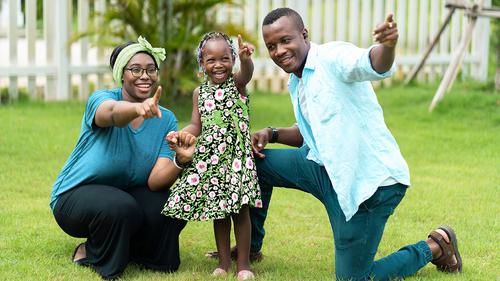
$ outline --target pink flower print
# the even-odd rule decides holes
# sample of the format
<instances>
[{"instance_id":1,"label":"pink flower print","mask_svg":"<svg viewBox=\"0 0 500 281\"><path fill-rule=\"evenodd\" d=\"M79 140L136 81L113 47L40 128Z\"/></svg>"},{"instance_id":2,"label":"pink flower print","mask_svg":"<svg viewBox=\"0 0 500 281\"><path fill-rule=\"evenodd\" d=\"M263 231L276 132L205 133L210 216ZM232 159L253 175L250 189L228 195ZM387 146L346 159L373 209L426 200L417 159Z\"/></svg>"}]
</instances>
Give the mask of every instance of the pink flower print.
<instances>
[{"instance_id":1,"label":"pink flower print","mask_svg":"<svg viewBox=\"0 0 500 281\"><path fill-rule=\"evenodd\" d=\"M207 142L209 142L209 143L213 141L213 139L211 135L210 135L206 137Z\"/></svg>"},{"instance_id":2,"label":"pink flower print","mask_svg":"<svg viewBox=\"0 0 500 281\"><path fill-rule=\"evenodd\" d=\"M169 201L168 206L169 208L173 208L175 204L175 202L171 201Z\"/></svg>"},{"instance_id":3,"label":"pink flower print","mask_svg":"<svg viewBox=\"0 0 500 281\"><path fill-rule=\"evenodd\" d=\"M246 168L248 169L252 169L254 166L254 164L251 157L247 157L245 163Z\"/></svg>"},{"instance_id":4,"label":"pink flower print","mask_svg":"<svg viewBox=\"0 0 500 281\"><path fill-rule=\"evenodd\" d=\"M255 207L258 208L262 208L262 201L259 199L257 199L255 203Z\"/></svg>"},{"instance_id":5,"label":"pink flower print","mask_svg":"<svg viewBox=\"0 0 500 281\"><path fill-rule=\"evenodd\" d=\"M232 165L232 167L233 171L238 172L241 170L241 161L238 159L234 159Z\"/></svg>"},{"instance_id":6,"label":"pink flower print","mask_svg":"<svg viewBox=\"0 0 500 281\"><path fill-rule=\"evenodd\" d=\"M239 114L241 114L243 112L241 108L239 108L235 111Z\"/></svg>"},{"instance_id":7,"label":"pink flower print","mask_svg":"<svg viewBox=\"0 0 500 281\"><path fill-rule=\"evenodd\" d=\"M223 210L225 210L227 206L226 203L226 201L225 200L221 200L219 203L219 207Z\"/></svg>"},{"instance_id":8,"label":"pink flower print","mask_svg":"<svg viewBox=\"0 0 500 281\"><path fill-rule=\"evenodd\" d=\"M218 134L216 133L215 133L212 135L215 140L218 140L220 138Z\"/></svg>"},{"instance_id":9,"label":"pink flower print","mask_svg":"<svg viewBox=\"0 0 500 281\"><path fill-rule=\"evenodd\" d=\"M201 222L202 221L204 221L208 220L206 215L204 214L203 213L200 217Z\"/></svg>"},{"instance_id":10,"label":"pink flower print","mask_svg":"<svg viewBox=\"0 0 500 281\"><path fill-rule=\"evenodd\" d=\"M215 109L215 104L214 100L207 99L204 103L204 106L207 111L213 111L211 110Z\"/></svg>"},{"instance_id":11,"label":"pink flower print","mask_svg":"<svg viewBox=\"0 0 500 281\"><path fill-rule=\"evenodd\" d=\"M194 194L190 194L192 195L190 197L192 201L196 200L196 194L192 193Z\"/></svg>"},{"instance_id":12,"label":"pink flower print","mask_svg":"<svg viewBox=\"0 0 500 281\"><path fill-rule=\"evenodd\" d=\"M249 200L249 197L246 195L245 194L242 198L242 204L248 204Z\"/></svg>"},{"instance_id":13,"label":"pink flower print","mask_svg":"<svg viewBox=\"0 0 500 281\"><path fill-rule=\"evenodd\" d=\"M231 197L234 202L236 202L238 199L238 195L236 193L232 193L232 196Z\"/></svg>"},{"instance_id":14,"label":"pink flower print","mask_svg":"<svg viewBox=\"0 0 500 281\"><path fill-rule=\"evenodd\" d=\"M231 184L236 185L238 181L237 182L237 178L233 176L232 178L231 176L231 181L230 179Z\"/></svg>"},{"instance_id":15,"label":"pink flower print","mask_svg":"<svg viewBox=\"0 0 500 281\"><path fill-rule=\"evenodd\" d=\"M240 100L244 102L247 100L247 96L243 95L240 94Z\"/></svg>"},{"instance_id":16,"label":"pink flower print","mask_svg":"<svg viewBox=\"0 0 500 281\"><path fill-rule=\"evenodd\" d=\"M193 215L193 219L196 219L200 216L198 215L200 214L196 213Z\"/></svg>"},{"instance_id":17,"label":"pink flower print","mask_svg":"<svg viewBox=\"0 0 500 281\"><path fill-rule=\"evenodd\" d=\"M202 191L197 191L196 193L196 197L200 198L202 195L203 194Z\"/></svg>"},{"instance_id":18,"label":"pink flower print","mask_svg":"<svg viewBox=\"0 0 500 281\"><path fill-rule=\"evenodd\" d=\"M199 178L198 174L192 174L187 177L187 179L189 184L192 185L197 185L199 182Z\"/></svg>"},{"instance_id":19,"label":"pink flower print","mask_svg":"<svg viewBox=\"0 0 500 281\"><path fill-rule=\"evenodd\" d=\"M212 184L217 185L219 184L217 183L219 183L217 178L211 178L210 181Z\"/></svg>"},{"instance_id":20,"label":"pink flower print","mask_svg":"<svg viewBox=\"0 0 500 281\"><path fill-rule=\"evenodd\" d=\"M221 134L225 134L227 131L227 129L225 128L221 128L220 131Z\"/></svg>"},{"instance_id":21,"label":"pink flower print","mask_svg":"<svg viewBox=\"0 0 500 281\"><path fill-rule=\"evenodd\" d=\"M212 155L210 161L211 159L211 164L215 164L214 165L218 163L219 159L220 158L216 155Z\"/></svg>"},{"instance_id":22,"label":"pink flower print","mask_svg":"<svg viewBox=\"0 0 500 281\"><path fill-rule=\"evenodd\" d=\"M189 211L191 210L191 206L189 205L185 205L184 207L184 211L188 212Z\"/></svg>"},{"instance_id":23,"label":"pink flower print","mask_svg":"<svg viewBox=\"0 0 500 281\"><path fill-rule=\"evenodd\" d=\"M244 122L239 122L239 126L242 132L246 132L248 128L248 125Z\"/></svg>"},{"instance_id":24,"label":"pink flower print","mask_svg":"<svg viewBox=\"0 0 500 281\"><path fill-rule=\"evenodd\" d=\"M223 154L225 150L227 145L226 144L224 141L223 143L221 143L218 147L218 151L219 149L220 154Z\"/></svg>"},{"instance_id":25,"label":"pink flower print","mask_svg":"<svg viewBox=\"0 0 500 281\"><path fill-rule=\"evenodd\" d=\"M213 191L209 192L209 196L210 198L214 198L216 194L214 193L216 192Z\"/></svg>"},{"instance_id":26,"label":"pink flower print","mask_svg":"<svg viewBox=\"0 0 500 281\"><path fill-rule=\"evenodd\" d=\"M200 146L198 149L198 150L200 153L204 153L206 150L205 146Z\"/></svg>"},{"instance_id":27,"label":"pink flower print","mask_svg":"<svg viewBox=\"0 0 500 281\"><path fill-rule=\"evenodd\" d=\"M227 107L232 107L233 106L233 102L230 100L231 101L227 101L226 104Z\"/></svg>"},{"instance_id":28,"label":"pink flower print","mask_svg":"<svg viewBox=\"0 0 500 281\"><path fill-rule=\"evenodd\" d=\"M206 171L207 169L207 163L203 161L199 161L196 165L197 170L200 174Z\"/></svg>"},{"instance_id":29,"label":"pink flower print","mask_svg":"<svg viewBox=\"0 0 500 281\"><path fill-rule=\"evenodd\" d=\"M177 203L181 200L180 199L179 195L175 195L174 198L174 202Z\"/></svg>"},{"instance_id":30,"label":"pink flower print","mask_svg":"<svg viewBox=\"0 0 500 281\"><path fill-rule=\"evenodd\" d=\"M224 90L220 89L217 89L215 93L215 99L220 101L221 100L224 98Z\"/></svg>"}]
</instances>

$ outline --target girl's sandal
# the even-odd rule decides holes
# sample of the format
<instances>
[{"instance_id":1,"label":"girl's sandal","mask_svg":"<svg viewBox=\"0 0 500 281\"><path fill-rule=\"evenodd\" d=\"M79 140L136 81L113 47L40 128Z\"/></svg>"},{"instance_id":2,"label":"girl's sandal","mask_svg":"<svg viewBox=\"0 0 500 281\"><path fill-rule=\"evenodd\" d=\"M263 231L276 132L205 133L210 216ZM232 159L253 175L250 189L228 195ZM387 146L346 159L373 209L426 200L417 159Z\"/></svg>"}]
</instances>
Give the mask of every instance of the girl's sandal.
<instances>
[{"instance_id":1,"label":"girl's sandal","mask_svg":"<svg viewBox=\"0 0 500 281\"><path fill-rule=\"evenodd\" d=\"M237 273L237 279L241 281L242 280L248 280L256 278L253 272L249 270L242 270Z\"/></svg>"},{"instance_id":2,"label":"girl's sandal","mask_svg":"<svg viewBox=\"0 0 500 281\"><path fill-rule=\"evenodd\" d=\"M431 262L437 266L438 270L446 272L454 273L462 271L462 260L460 254L458 250L457 241L456 235L452 228L446 225L442 225L437 228L444 231L447 235L449 239L448 243L444 238L439 232L435 231L431 232L428 237L435 241L440 247L443 253L438 257L434 258Z\"/></svg>"}]
</instances>

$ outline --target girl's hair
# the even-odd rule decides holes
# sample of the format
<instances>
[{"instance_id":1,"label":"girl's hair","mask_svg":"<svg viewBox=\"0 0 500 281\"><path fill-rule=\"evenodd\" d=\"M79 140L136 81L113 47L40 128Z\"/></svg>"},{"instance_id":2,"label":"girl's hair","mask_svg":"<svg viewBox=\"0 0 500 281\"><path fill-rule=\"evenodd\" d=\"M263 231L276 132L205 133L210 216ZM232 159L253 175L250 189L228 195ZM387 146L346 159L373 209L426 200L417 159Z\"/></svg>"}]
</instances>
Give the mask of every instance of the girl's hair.
<instances>
[{"instance_id":1,"label":"girl's hair","mask_svg":"<svg viewBox=\"0 0 500 281\"><path fill-rule=\"evenodd\" d=\"M202 60L202 50L204 47L207 41L212 40L225 40L229 46L231 50L231 55L234 62L236 55L236 50L233 44L233 42L231 38L226 34L221 32L210 32L206 34L205 34L201 40L198 46L197 53L197 61L200 68L200 71L203 71L202 68L201 64Z\"/></svg>"},{"instance_id":2,"label":"girl's hair","mask_svg":"<svg viewBox=\"0 0 500 281\"><path fill-rule=\"evenodd\" d=\"M138 42L130 41L129 42L119 45L113 49L113 50L110 57L110 66L112 70L114 67L114 65L119 54L124 48L130 45L137 43ZM147 54L152 58L155 65L158 69L158 66L155 59L154 58L150 53L143 51L137 53L143 53Z\"/></svg>"}]
</instances>

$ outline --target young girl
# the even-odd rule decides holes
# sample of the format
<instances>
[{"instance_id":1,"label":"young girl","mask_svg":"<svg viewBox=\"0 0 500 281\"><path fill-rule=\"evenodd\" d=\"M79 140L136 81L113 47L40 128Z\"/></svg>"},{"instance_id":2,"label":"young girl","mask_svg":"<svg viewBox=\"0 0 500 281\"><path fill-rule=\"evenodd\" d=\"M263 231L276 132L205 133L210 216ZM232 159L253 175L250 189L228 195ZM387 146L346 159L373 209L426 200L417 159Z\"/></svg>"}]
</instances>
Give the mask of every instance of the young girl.
<instances>
[{"instance_id":1,"label":"young girl","mask_svg":"<svg viewBox=\"0 0 500 281\"><path fill-rule=\"evenodd\" d=\"M236 52L231 40L225 33L211 32L204 36L198 47L198 63L205 76L205 82L193 91L193 107L191 123L183 130L199 137L192 163L184 165L175 160L180 169L185 168L183 175L172 190L168 200L162 212L164 215L186 220L214 220L214 230L219 258L219 264L212 275L226 275L231 266L230 243L231 217L234 223L237 248L237 276L240 281L255 277L250 270L249 259L251 226L248 206L261 207L260 193L250 139L249 128L248 101L245 85L251 80L253 69L251 57L254 47L242 41L238 35L240 71L233 75L232 70L235 63ZM167 136L171 145L176 146L176 132Z\"/></svg>"}]
</instances>

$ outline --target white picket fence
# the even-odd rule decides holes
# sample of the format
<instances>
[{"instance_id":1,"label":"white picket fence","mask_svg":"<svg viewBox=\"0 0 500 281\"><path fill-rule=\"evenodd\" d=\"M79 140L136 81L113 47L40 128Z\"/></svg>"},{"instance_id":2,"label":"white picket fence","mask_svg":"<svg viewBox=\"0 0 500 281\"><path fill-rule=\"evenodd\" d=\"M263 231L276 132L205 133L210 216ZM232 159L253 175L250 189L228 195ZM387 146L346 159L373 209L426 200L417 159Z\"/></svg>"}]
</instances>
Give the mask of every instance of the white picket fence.
<instances>
[{"instance_id":1,"label":"white picket fence","mask_svg":"<svg viewBox=\"0 0 500 281\"><path fill-rule=\"evenodd\" d=\"M36 2L41 0L26 0L25 14L20 13L20 0L1 0L0 15L0 88L8 86L10 98L17 99L19 87L26 87L31 97L49 100L66 100L71 98L71 85L78 85L78 98L87 99L91 82L98 88L113 86L109 68L107 66L110 50L91 48L87 40L83 39L73 44L68 48L67 42L72 32L86 29L91 7L99 11L104 11L111 0L96 0L90 5L91 0L77 0L77 7L72 7L72 0L43 0L43 15L36 15ZM413 65L417 63L421 53L435 34L447 13L444 0L239 0L241 7L220 7L217 11L217 19L241 24L250 33L259 39L255 59L255 70L252 88L266 91L281 92L286 91L287 75L270 60L260 34L261 22L267 13L277 7L288 6L298 11L302 16L309 31L311 40L317 43L339 40L348 41L362 47L367 47L374 43L370 33L376 24L382 22L388 12L394 12L400 34L396 60L398 71L393 79L404 79ZM455 13L450 24L442 36L438 46L432 53L418 79L422 81L432 81L441 78L450 60L451 54L457 46L464 31L467 19L462 10ZM482 80L487 79L487 70L490 26L488 18L480 18L470 47L464 59L461 76ZM73 20L71 11L77 10L76 30L71 29ZM37 19L43 22L43 30L37 29ZM484 0L483 5L491 6L491 0ZM390 84L390 79L383 82Z\"/></svg>"}]
</instances>

